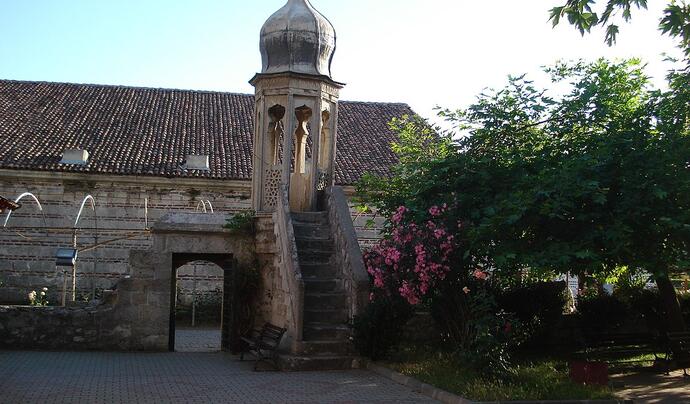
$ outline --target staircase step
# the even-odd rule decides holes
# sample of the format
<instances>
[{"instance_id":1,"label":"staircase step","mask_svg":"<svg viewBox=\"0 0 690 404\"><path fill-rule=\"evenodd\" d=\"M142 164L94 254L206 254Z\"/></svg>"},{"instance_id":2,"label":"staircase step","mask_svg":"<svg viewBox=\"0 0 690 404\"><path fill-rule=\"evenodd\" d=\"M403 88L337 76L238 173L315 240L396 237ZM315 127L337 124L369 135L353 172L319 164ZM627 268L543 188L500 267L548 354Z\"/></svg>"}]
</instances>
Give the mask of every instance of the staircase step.
<instances>
[{"instance_id":1,"label":"staircase step","mask_svg":"<svg viewBox=\"0 0 690 404\"><path fill-rule=\"evenodd\" d=\"M331 341L302 341L302 354L308 356L318 355L319 356L331 356L350 355L355 353L354 347L350 342L329 340Z\"/></svg>"},{"instance_id":2,"label":"staircase step","mask_svg":"<svg viewBox=\"0 0 690 404\"><path fill-rule=\"evenodd\" d=\"M303 330L303 337L305 341L348 341L351 335L351 331L349 327L343 324L328 324L312 322L305 322Z\"/></svg>"},{"instance_id":3,"label":"staircase step","mask_svg":"<svg viewBox=\"0 0 690 404\"><path fill-rule=\"evenodd\" d=\"M292 227L295 231L295 239L300 240L331 240L331 228L327 225L321 226L317 226L294 223Z\"/></svg>"},{"instance_id":4,"label":"staircase step","mask_svg":"<svg viewBox=\"0 0 690 404\"><path fill-rule=\"evenodd\" d=\"M298 213L291 213L292 220L298 222L305 223L328 224L328 219L327 212L300 212Z\"/></svg>"},{"instance_id":5,"label":"staircase step","mask_svg":"<svg viewBox=\"0 0 690 404\"><path fill-rule=\"evenodd\" d=\"M347 310L343 309L315 309L309 308L305 306L304 313L304 322L316 322L330 324L339 324L348 323L349 317Z\"/></svg>"},{"instance_id":6,"label":"staircase step","mask_svg":"<svg viewBox=\"0 0 690 404\"><path fill-rule=\"evenodd\" d=\"M316 279L312 278L304 277L305 289L306 294L317 293L325 293L334 292L342 290L343 285L339 280L333 279Z\"/></svg>"},{"instance_id":7,"label":"staircase step","mask_svg":"<svg viewBox=\"0 0 690 404\"><path fill-rule=\"evenodd\" d=\"M330 231L330 227L327 225L320 226L310 225L294 222L293 227L296 239L304 238L319 239L330 239L331 234Z\"/></svg>"},{"instance_id":8,"label":"staircase step","mask_svg":"<svg viewBox=\"0 0 690 404\"><path fill-rule=\"evenodd\" d=\"M339 275L334 265L329 262L307 262L300 260L300 270L305 280L333 280Z\"/></svg>"},{"instance_id":9,"label":"staircase step","mask_svg":"<svg viewBox=\"0 0 690 404\"><path fill-rule=\"evenodd\" d=\"M297 248L298 256L300 264L304 264L308 265L313 264L330 264L333 253L332 251L312 250L304 250Z\"/></svg>"},{"instance_id":10,"label":"staircase step","mask_svg":"<svg viewBox=\"0 0 690 404\"><path fill-rule=\"evenodd\" d=\"M345 309L347 306L347 296L343 293L307 293L305 295L305 299L304 306L306 310L312 308L321 310L324 309Z\"/></svg>"},{"instance_id":11,"label":"staircase step","mask_svg":"<svg viewBox=\"0 0 690 404\"><path fill-rule=\"evenodd\" d=\"M364 363L359 357L353 356L322 356L310 357L286 355L279 355L279 364L281 369L287 371L311 371L334 370L357 369L364 367Z\"/></svg>"},{"instance_id":12,"label":"staircase step","mask_svg":"<svg viewBox=\"0 0 690 404\"><path fill-rule=\"evenodd\" d=\"M334 244L333 240L329 239L323 239L301 238L296 238L296 243L299 251L308 250L318 250L326 252L334 252Z\"/></svg>"}]
</instances>

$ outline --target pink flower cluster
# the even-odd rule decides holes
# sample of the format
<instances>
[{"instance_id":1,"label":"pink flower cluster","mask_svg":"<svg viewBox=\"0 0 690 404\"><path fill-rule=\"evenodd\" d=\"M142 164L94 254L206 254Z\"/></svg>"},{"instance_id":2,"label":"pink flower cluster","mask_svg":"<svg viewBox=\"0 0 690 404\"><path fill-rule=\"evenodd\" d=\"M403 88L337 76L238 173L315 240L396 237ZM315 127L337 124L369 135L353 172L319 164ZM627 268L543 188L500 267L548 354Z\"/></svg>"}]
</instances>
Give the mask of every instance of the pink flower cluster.
<instances>
[{"instance_id":1,"label":"pink flower cluster","mask_svg":"<svg viewBox=\"0 0 690 404\"><path fill-rule=\"evenodd\" d=\"M450 269L450 261L453 253L456 249L455 236L449 232L444 222L444 215L449 208L445 204L441 206L433 206L428 210L429 218L421 225L408 221L406 216L409 211L406 207L402 206L398 208L391 218L391 225L390 237L383 239L369 251L365 253L365 261L368 273L373 277L375 287L384 290L388 293L397 293L413 305L419 304L421 300L434 286L437 282L445 279Z\"/></svg>"}]
</instances>

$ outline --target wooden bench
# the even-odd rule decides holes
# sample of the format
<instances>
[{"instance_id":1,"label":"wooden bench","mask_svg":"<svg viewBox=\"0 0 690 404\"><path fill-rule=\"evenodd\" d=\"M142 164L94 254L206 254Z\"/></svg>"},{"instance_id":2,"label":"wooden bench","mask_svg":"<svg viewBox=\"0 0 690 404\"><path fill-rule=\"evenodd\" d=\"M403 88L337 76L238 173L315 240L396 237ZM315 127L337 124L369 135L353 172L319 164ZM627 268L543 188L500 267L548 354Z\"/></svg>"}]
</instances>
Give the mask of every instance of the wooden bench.
<instances>
[{"instance_id":1,"label":"wooden bench","mask_svg":"<svg viewBox=\"0 0 690 404\"><path fill-rule=\"evenodd\" d=\"M582 349L575 355L581 359L589 359L593 357L598 357L608 363L615 363L620 365L631 364L637 364L648 361L644 359L638 360L627 360L626 358L644 355L654 355L654 361L663 360L663 356L666 351L663 339L659 335L648 333L603 333L601 334L590 334L585 336Z\"/></svg>"},{"instance_id":2,"label":"wooden bench","mask_svg":"<svg viewBox=\"0 0 690 404\"><path fill-rule=\"evenodd\" d=\"M257 367L260 362L266 362L271 364L278 370L278 356L277 351L279 347L281 339L287 330L274 325L270 323L266 323L260 330L253 330L247 335L241 338L247 345L247 349L240 352L240 361L244 360L244 353L251 353L256 359L254 370L257 370Z\"/></svg>"},{"instance_id":3,"label":"wooden bench","mask_svg":"<svg viewBox=\"0 0 690 404\"><path fill-rule=\"evenodd\" d=\"M670 371L671 364L673 363L683 369L685 377L689 377L687 370L690 366L690 332L687 331L683 332L669 332L664 336L665 353L666 371L667 375Z\"/></svg>"}]
</instances>

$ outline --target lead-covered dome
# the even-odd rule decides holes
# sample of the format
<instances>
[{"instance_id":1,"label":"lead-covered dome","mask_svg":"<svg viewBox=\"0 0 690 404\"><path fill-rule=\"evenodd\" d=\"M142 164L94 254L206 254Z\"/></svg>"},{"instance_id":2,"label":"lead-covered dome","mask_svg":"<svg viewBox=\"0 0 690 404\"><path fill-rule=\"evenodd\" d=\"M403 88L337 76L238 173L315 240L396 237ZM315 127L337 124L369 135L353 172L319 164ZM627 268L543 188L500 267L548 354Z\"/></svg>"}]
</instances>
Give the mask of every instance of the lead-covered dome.
<instances>
[{"instance_id":1,"label":"lead-covered dome","mask_svg":"<svg viewBox=\"0 0 690 404\"><path fill-rule=\"evenodd\" d=\"M331 63L336 47L336 36L334 28L330 22L310 4L309 0L288 0L287 4L272 15L263 26L261 32L260 47L262 58L262 73L266 74L291 72L296 73L331 77Z\"/></svg>"}]
</instances>

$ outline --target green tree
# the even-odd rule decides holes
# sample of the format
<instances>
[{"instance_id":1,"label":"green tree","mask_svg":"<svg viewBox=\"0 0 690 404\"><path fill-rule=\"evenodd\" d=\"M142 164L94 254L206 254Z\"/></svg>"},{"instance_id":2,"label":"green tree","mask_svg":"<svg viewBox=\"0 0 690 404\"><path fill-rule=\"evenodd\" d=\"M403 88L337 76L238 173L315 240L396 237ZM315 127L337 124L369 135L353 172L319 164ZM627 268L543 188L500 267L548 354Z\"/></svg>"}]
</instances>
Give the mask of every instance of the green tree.
<instances>
[{"instance_id":1,"label":"green tree","mask_svg":"<svg viewBox=\"0 0 690 404\"><path fill-rule=\"evenodd\" d=\"M595 27L605 27L605 40L610 46L615 43L619 32L618 19L628 22L632 19L633 9L647 9L647 0L608 0L604 1L590 0L567 0L564 5L550 9L550 18L554 26L558 25L563 17L567 18L568 22L579 30L583 35ZM679 46L685 50L687 56L690 56L690 5L684 0L671 0L664 10L659 27L662 32L679 40Z\"/></svg>"},{"instance_id":2,"label":"green tree","mask_svg":"<svg viewBox=\"0 0 690 404\"><path fill-rule=\"evenodd\" d=\"M669 279L671 272L685 270L690 263L690 122L688 90L679 79L671 80L671 91L652 90L638 60L616 63L601 60L593 63L561 64L549 69L554 82L569 83L571 92L555 100L524 77L513 77L504 89L481 95L476 103L465 110L441 112L446 119L467 135L450 147L443 146L448 154L430 159L409 159L394 171L398 175L390 182L366 178L359 188L369 190L364 195L387 215L403 204L422 218L429 206L445 203L454 208L455 220L459 223L456 240L464 251L460 253L462 270L469 268L494 268L496 277L511 280L527 267L532 271L585 273L602 277L615 272L622 266L644 269L652 273L664 298L671 329L685 329L677 298ZM420 155L430 154L418 145ZM439 147L432 142L427 148Z\"/></svg>"}]
</instances>

